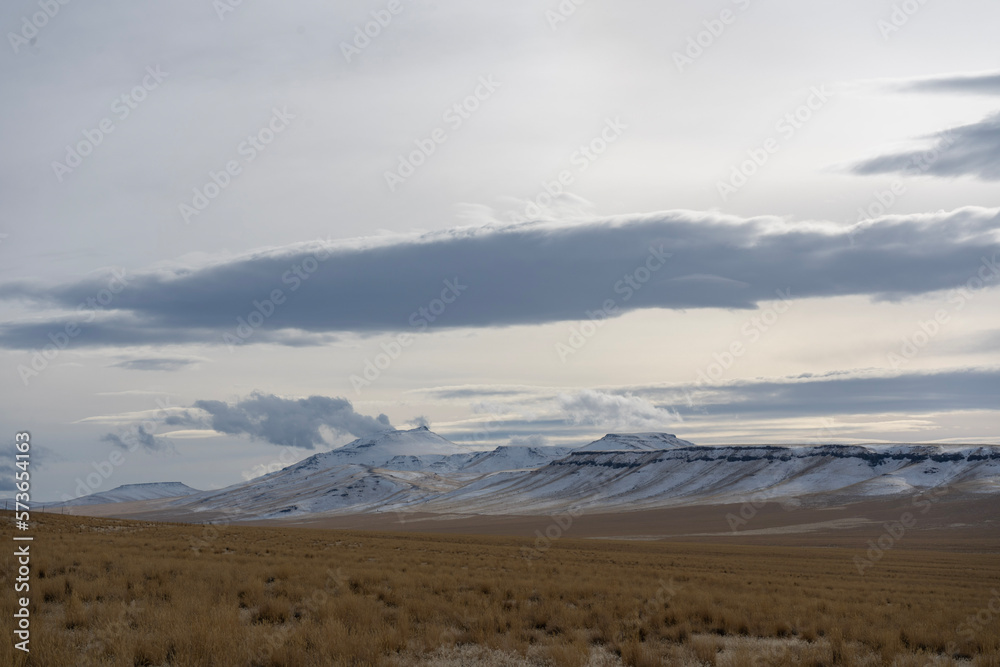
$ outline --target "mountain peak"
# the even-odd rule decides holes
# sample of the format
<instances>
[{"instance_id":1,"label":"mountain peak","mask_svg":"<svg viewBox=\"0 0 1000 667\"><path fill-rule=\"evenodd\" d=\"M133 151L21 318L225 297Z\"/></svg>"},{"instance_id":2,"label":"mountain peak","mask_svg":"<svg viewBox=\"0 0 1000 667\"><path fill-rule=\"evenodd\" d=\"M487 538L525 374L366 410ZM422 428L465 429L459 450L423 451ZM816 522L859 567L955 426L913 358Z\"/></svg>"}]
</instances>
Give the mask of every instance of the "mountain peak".
<instances>
[{"instance_id":1,"label":"mountain peak","mask_svg":"<svg viewBox=\"0 0 1000 667\"><path fill-rule=\"evenodd\" d=\"M292 466L294 468L313 469L352 464L370 466L381 466L400 456L441 455L445 456L470 453L470 449L456 444L431 431L425 425L407 430L388 430L360 438L333 450L312 456Z\"/></svg>"},{"instance_id":2,"label":"mountain peak","mask_svg":"<svg viewBox=\"0 0 1000 667\"><path fill-rule=\"evenodd\" d=\"M694 443L678 438L675 434L652 432L645 433L609 433L602 438L574 450L576 452L619 451L654 451L695 446Z\"/></svg>"},{"instance_id":3,"label":"mountain peak","mask_svg":"<svg viewBox=\"0 0 1000 667\"><path fill-rule=\"evenodd\" d=\"M502 445L491 451L479 453L471 458L468 464L463 467L463 471L484 472L492 472L506 470L533 469L538 468L550 462L566 456L571 450L567 447L523 445Z\"/></svg>"}]
</instances>

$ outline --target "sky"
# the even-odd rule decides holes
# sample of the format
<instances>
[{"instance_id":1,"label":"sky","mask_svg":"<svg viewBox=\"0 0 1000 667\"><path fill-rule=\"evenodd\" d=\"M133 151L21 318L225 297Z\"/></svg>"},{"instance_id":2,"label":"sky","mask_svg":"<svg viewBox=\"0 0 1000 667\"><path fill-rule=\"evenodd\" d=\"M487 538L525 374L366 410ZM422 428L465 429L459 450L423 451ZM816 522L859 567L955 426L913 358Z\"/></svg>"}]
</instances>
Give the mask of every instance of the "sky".
<instances>
[{"instance_id":1,"label":"sky","mask_svg":"<svg viewBox=\"0 0 1000 667\"><path fill-rule=\"evenodd\" d=\"M31 432L34 497L54 501L131 483L178 480L200 489L223 487L385 429L424 426L474 451L506 444L583 445L609 432L664 431L698 443L1000 442L1000 78L995 35L1000 6L987 0L944 2L728 0L677 3L577 1L474 3L452 1L99 3L14 0L1 7L0 104L0 424L9 443L19 431ZM13 458L0 463L0 492L13 489Z\"/></svg>"}]
</instances>

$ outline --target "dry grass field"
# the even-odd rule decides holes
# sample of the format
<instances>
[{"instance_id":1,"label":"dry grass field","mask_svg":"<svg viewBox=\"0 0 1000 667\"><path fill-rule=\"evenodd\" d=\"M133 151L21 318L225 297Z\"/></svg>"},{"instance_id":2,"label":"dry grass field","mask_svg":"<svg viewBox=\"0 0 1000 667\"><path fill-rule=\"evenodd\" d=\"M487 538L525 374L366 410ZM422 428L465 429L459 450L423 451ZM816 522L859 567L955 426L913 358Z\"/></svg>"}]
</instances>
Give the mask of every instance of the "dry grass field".
<instances>
[{"instance_id":1,"label":"dry grass field","mask_svg":"<svg viewBox=\"0 0 1000 667\"><path fill-rule=\"evenodd\" d=\"M860 577L850 549L560 539L530 560L523 557L532 541L518 537L406 534L267 527L199 526L36 514L31 577L32 650L29 656L14 650L10 634L0 645L0 664L23 666L192 666L419 665L733 665L1000 665L1000 566L996 553L896 550ZM2 615L12 618L16 564L10 547L2 563ZM3 517L3 540L10 546L10 513Z\"/></svg>"}]
</instances>

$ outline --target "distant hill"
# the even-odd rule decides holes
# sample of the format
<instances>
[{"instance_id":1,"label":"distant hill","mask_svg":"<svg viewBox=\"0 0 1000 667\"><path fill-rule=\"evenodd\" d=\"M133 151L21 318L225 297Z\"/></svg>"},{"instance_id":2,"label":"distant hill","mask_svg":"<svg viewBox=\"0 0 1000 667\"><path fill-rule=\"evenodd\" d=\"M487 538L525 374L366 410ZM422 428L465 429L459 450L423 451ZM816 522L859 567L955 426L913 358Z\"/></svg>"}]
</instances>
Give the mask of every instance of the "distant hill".
<instances>
[{"instance_id":1,"label":"distant hill","mask_svg":"<svg viewBox=\"0 0 1000 667\"><path fill-rule=\"evenodd\" d=\"M775 502L786 508L801 503L819 506L843 505L878 498L912 498L935 489L978 497L1000 497L1000 446L899 444L895 445L699 446L668 433L612 433L579 448L507 445L483 452L459 445L423 428L402 431L392 430L356 440L340 448L317 454L275 472L219 490L199 492L179 483L129 485L71 501L75 505L156 499L155 508L183 513L222 512L231 520L342 514L407 513L442 515L543 515L569 511L602 513L689 506Z\"/></svg>"},{"instance_id":2,"label":"distant hill","mask_svg":"<svg viewBox=\"0 0 1000 667\"><path fill-rule=\"evenodd\" d=\"M46 504L47 507L91 505L169 498L192 495L201 492L179 482L157 482L153 483L129 484L120 486L108 491L91 494L64 502Z\"/></svg>"},{"instance_id":3,"label":"distant hill","mask_svg":"<svg viewBox=\"0 0 1000 667\"><path fill-rule=\"evenodd\" d=\"M607 434L602 438L589 444L574 450L576 452L625 451L653 451L697 446L693 443L679 438L672 434L664 433L630 433L628 434Z\"/></svg>"}]
</instances>

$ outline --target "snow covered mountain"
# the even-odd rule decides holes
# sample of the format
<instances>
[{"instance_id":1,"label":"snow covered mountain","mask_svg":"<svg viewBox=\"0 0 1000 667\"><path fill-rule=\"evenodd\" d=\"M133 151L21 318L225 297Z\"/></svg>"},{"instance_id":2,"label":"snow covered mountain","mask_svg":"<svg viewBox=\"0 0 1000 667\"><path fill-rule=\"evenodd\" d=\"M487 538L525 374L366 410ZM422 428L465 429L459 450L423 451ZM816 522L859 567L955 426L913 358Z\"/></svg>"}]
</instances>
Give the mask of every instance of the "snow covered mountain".
<instances>
[{"instance_id":1,"label":"snow covered mountain","mask_svg":"<svg viewBox=\"0 0 1000 667\"><path fill-rule=\"evenodd\" d=\"M751 498L784 503L792 499L824 506L914 494L942 485L964 494L1000 494L1000 446L875 445L771 446L696 446L669 433L611 434L580 448L504 446L483 453L457 445L423 428L406 431L387 431L311 457L276 472L217 491L202 492L167 502L177 511L227 513L232 519L377 512L416 512L440 514L547 514L572 509L587 512L613 512L666 507L742 503Z\"/></svg>"},{"instance_id":2,"label":"snow covered mountain","mask_svg":"<svg viewBox=\"0 0 1000 667\"><path fill-rule=\"evenodd\" d=\"M423 427L410 430L390 430L356 440L336 449L314 455L283 469L246 482L215 491L205 492L178 503L194 511L222 511L238 517L286 516L317 512L338 511L350 508L361 511L382 505L403 494L413 497L455 487L438 478L437 472L453 472L478 453L455 444Z\"/></svg>"},{"instance_id":3,"label":"snow covered mountain","mask_svg":"<svg viewBox=\"0 0 1000 667\"><path fill-rule=\"evenodd\" d=\"M215 491L206 492L182 500L175 504L197 512L212 510L223 512L235 518L276 517L318 512L337 511L351 508L360 511L385 504L413 487L407 481L407 475L427 475L423 473L398 472L399 479L387 471L376 470L370 466L351 464L324 466L298 464L253 480Z\"/></svg>"},{"instance_id":4,"label":"snow covered mountain","mask_svg":"<svg viewBox=\"0 0 1000 667\"><path fill-rule=\"evenodd\" d=\"M46 504L46 506L75 506L151 500L193 495L201 492L179 482L159 482L122 485L108 491L96 493L80 497L66 502Z\"/></svg>"},{"instance_id":5,"label":"snow covered mountain","mask_svg":"<svg viewBox=\"0 0 1000 667\"><path fill-rule=\"evenodd\" d=\"M704 505L746 502L750 498L781 501L793 498L821 497L823 503L860 501L866 498L911 495L942 485L965 492L1000 494L1000 446L954 448L920 445L878 446L848 446L828 445L813 447L727 446L684 447L661 451L576 452L536 470L523 473L502 473L486 476L436 498L420 501L419 511L494 514L525 514L546 513L573 508L583 511L622 511L686 505Z\"/></svg>"},{"instance_id":6,"label":"snow covered mountain","mask_svg":"<svg viewBox=\"0 0 1000 667\"><path fill-rule=\"evenodd\" d=\"M672 449L679 447L694 447L694 443L677 438L674 434L660 433L634 433L632 434L607 434L602 438L589 444L573 450L577 452L630 451L652 451Z\"/></svg>"},{"instance_id":7,"label":"snow covered mountain","mask_svg":"<svg viewBox=\"0 0 1000 667\"><path fill-rule=\"evenodd\" d=\"M384 466L395 460L395 465L431 464L453 456L462 457L474 453L470 449L456 444L430 431L427 427L423 426L410 430L388 430L369 437L360 438L339 448L312 456L291 467L296 468L316 470L344 465Z\"/></svg>"},{"instance_id":8,"label":"snow covered mountain","mask_svg":"<svg viewBox=\"0 0 1000 667\"><path fill-rule=\"evenodd\" d=\"M572 449L567 447L545 446L541 447L533 446L501 446L490 452L483 452L474 456L460 469L464 472L476 472L481 473L496 472L506 470L521 470L538 468L546 464L563 457L570 453Z\"/></svg>"}]
</instances>

